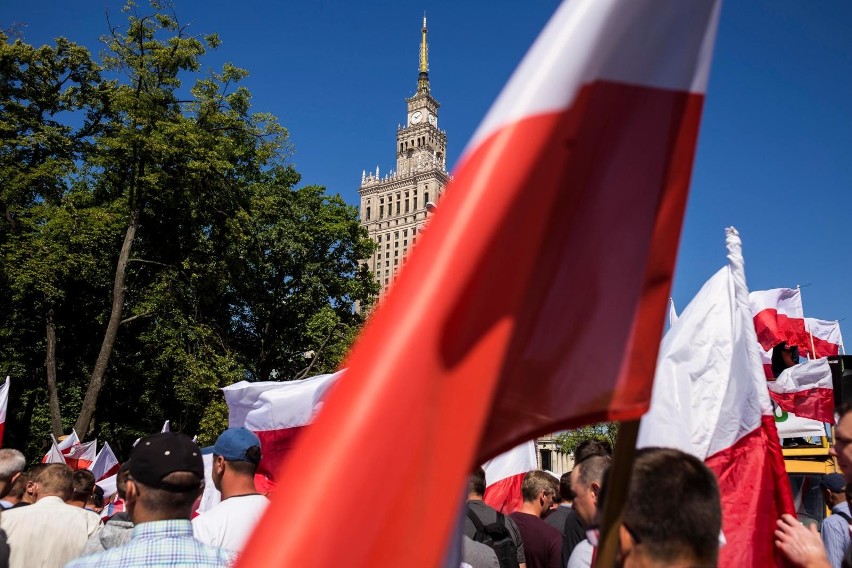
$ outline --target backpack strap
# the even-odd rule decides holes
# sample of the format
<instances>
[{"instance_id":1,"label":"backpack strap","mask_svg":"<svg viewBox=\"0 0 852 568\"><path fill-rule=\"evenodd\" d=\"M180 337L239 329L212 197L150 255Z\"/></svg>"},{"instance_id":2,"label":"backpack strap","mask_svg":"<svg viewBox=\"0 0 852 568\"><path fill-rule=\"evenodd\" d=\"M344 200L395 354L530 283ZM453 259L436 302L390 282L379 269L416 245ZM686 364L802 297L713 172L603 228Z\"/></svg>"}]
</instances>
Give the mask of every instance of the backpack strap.
<instances>
[{"instance_id":1,"label":"backpack strap","mask_svg":"<svg viewBox=\"0 0 852 568\"><path fill-rule=\"evenodd\" d=\"M473 523L478 533L485 533L485 527L481 520L469 506L467 512L467 516L469 520ZM499 512L498 515L503 516L499 514Z\"/></svg>"},{"instance_id":2,"label":"backpack strap","mask_svg":"<svg viewBox=\"0 0 852 568\"><path fill-rule=\"evenodd\" d=\"M852 523L852 517L849 515L841 511L831 513L834 515L835 514L840 516L845 519L848 523Z\"/></svg>"}]
</instances>

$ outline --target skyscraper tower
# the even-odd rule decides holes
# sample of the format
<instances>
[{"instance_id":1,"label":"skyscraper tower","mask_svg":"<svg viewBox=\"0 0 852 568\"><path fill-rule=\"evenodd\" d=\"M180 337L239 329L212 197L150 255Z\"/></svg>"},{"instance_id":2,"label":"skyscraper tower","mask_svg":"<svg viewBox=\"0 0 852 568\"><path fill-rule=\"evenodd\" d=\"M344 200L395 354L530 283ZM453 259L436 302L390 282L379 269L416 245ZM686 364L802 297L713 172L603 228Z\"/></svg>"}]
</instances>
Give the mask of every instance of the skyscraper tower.
<instances>
[{"instance_id":1,"label":"skyscraper tower","mask_svg":"<svg viewBox=\"0 0 852 568\"><path fill-rule=\"evenodd\" d=\"M446 133L438 128L438 103L430 94L426 16L424 16L419 54L419 72L416 92L407 100L407 115L405 124L398 127L396 145L396 170L381 176L378 166L374 173L363 171L359 192L361 199L360 214L361 222L378 247L367 263L381 287L382 296L395 279L406 255L410 251L425 223L429 212L427 207L438 203L449 178L446 168Z\"/></svg>"}]
</instances>

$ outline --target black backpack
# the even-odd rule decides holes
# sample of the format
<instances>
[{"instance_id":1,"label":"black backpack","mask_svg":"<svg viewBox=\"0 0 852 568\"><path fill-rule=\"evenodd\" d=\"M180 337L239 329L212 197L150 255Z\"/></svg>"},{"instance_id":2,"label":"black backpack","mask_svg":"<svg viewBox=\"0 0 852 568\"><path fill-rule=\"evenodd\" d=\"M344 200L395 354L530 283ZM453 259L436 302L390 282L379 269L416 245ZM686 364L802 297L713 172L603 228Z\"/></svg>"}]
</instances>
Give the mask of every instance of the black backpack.
<instances>
[{"instance_id":1,"label":"black backpack","mask_svg":"<svg viewBox=\"0 0 852 568\"><path fill-rule=\"evenodd\" d=\"M519 564L517 558L517 548L506 525L504 515L498 512L496 522L484 525L475 512L468 507L467 516L475 526L476 532L472 540L486 545L492 548L496 554L501 568L518 568Z\"/></svg>"}]
</instances>

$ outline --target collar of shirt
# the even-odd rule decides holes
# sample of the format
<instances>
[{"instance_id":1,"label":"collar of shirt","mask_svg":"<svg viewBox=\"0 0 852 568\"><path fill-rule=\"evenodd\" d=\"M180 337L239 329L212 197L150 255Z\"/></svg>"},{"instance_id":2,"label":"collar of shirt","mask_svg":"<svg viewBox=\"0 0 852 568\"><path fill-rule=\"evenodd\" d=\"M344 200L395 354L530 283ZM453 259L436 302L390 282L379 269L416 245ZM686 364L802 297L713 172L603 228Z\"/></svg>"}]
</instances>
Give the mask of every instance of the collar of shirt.
<instances>
[{"instance_id":1,"label":"collar of shirt","mask_svg":"<svg viewBox=\"0 0 852 568\"><path fill-rule=\"evenodd\" d=\"M850 513L849 506L847 502L843 501L832 507L832 513L836 513L838 511L848 514Z\"/></svg>"},{"instance_id":2,"label":"collar of shirt","mask_svg":"<svg viewBox=\"0 0 852 568\"><path fill-rule=\"evenodd\" d=\"M174 519L172 520L152 521L134 525L131 538L134 540L142 538L158 538L193 537L193 531L191 521L184 519Z\"/></svg>"}]
</instances>

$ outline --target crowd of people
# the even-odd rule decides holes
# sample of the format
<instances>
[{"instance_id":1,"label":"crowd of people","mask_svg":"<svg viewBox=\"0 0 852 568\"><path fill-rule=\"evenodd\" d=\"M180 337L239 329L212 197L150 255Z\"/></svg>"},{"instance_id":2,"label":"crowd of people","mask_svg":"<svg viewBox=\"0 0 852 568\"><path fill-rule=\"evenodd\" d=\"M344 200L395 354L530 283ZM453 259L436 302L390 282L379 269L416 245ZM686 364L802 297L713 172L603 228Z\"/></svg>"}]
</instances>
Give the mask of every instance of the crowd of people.
<instances>
[{"instance_id":1,"label":"crowd of people","mask_svg":"<svg viewBox=\"0 0 852 568\"><path fill-rule=\"evenodd\" d=\"M245 544L270 501L255 486L255 474L261 459L261 443L256 435L245 428L229 428L220 435L213 447L211 479L222 501L200 514L194 514L204 487L205 472L200 447L184 434L164 432L142 438L117 474L116 490L125 510L107 516L101 512L104 497L89 470L74 471L66 464L40 463L27 470L24 456L15 449L0 449L0 566L51 568L205 566L230 566ZM461 551L463 568L576 568L592 566L596 556L602 512L613 459L610 444L590 439L577 446L573 469L559 478L539 469L526 472L521 489L523 501L518 510L505 515L485 503L486 477L482 467L471 472ZM723 542L721 500L715 475L699 459L675 449L647 448L636 452L617 538L620 567L716 566ZM790 565L812 568L852 567L849 503L852 488L852 406L840 409L832 453L844 474L827 474L819 485L831 514L819 530L785 514L778 522L775 547Z\"/></svg>"},{"instance_id":2,"label":"crowd of people","mask_svg":"<svg viewBox=\"0 0 852 568\"><path fill-rule=\"evenodd\" d=\"M116 480L117 496L124 502L124 510L110 516L102 515L103 491L96 485L94 475L88 470L73 471L67 464L39 464L27 470L24 455L13 449L0 449L0 567L23 568L163 567L172 566L226 566L231 564L241 550L270 501L255 488L255 473L261 458L261 445L257 436L245 428L230 428L220 435L213 447L212 482L221 495L220 503L200 514L194 515L204 488L205 473L201 449L193 440L181 433L165 432L144 437L136 444L128 461L121 465Z\"/></svg>"}]
</instances>

